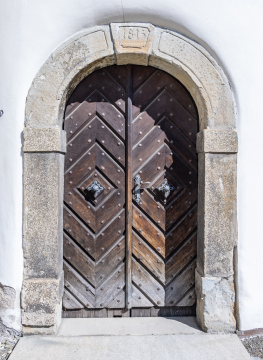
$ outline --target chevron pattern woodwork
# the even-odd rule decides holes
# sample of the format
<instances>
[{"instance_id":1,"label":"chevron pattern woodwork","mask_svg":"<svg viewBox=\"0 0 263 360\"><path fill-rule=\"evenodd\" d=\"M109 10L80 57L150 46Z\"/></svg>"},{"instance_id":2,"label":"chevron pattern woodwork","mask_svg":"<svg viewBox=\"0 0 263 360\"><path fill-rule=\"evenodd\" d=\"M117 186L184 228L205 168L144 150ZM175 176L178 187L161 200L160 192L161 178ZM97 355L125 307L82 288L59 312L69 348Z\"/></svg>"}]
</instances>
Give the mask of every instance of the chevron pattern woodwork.
<instances>
[{"instance_id":1,"label":"chevron pattern woodwork","mask_svg":"<svg viewBox=\"0 0 263 360\"><path fill-rule=\"evenodd\" d=\"M63 308L68 310L85 309L125 309L126 231L132 231L132 308L167 307L180 307L191 306L195 303L194 274L196 265L197 217L197 157L195 149L195 139L198 128L198 117L194 103L187 91L180 83L168 74L151 67L132 66L132 74L127 66L112 66L97 71L86 77L74 91L68 102L65 115L64 128L67 133L67 151L65 159L64 196L64 259L65 287L63 301ZM132 129L128 129L132 138L132 172L133 180L138 173L141 179L141 201L138 203L133 200L133 220L131 229L125 229L125 182L127 170L125 160L127 129L125 132L128 110L127 105L128 87L132 82ZM172 189L166 199L164 192L159 189L166 180Z\"/></svg>"},{"instance_id":2,"label":"chevron pattern woodwork","mask_svg":"<svg viewBox=\"0 0 263 360\"><path fill-rule=\"evenodd\" d=\"M133 177L139 174L141 178L143 190L140 203L133 203L133 284L137 288L140 301L136 301L135 307L153 306L190 306L195 303L194 280L194 274L196 265L197 217L197 157L195 149L195 139L197 131L197 115L193 101L183 86L177 81L166 73L150 68L135 67L133 74L133 152L132 156L133 172ZM173 189L167 199L159 189L166 179Z\"/></svg>"}]
</instances>

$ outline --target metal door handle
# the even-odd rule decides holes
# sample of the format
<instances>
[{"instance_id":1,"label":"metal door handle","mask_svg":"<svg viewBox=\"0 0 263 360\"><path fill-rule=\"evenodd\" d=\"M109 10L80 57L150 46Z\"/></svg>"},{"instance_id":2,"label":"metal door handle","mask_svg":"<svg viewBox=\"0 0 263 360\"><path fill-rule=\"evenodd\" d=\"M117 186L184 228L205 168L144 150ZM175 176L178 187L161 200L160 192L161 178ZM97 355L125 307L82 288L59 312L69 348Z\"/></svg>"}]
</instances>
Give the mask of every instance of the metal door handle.
<instances>
[{"instance_id":1,"label":"metal door handle","mask_svg":"<svg viewBox=\"0 0 263 360\"><path fill-rule=\"evenodd\" d=\"M141 199L140 192L141 179L139 175L137 174L134 179L135 188L134 189L135 201L138 203L140 203Z\"/></svg>"},{"instance_id":2,"label":"metal door handle","mask_svg":"<svg viewBox=\"0 0 263 360\"><path fill-rule=\"evenodd\" d=\"M169 183L167 179L165 179L163 183L158 189L160 191L164 193L165 200L168 196L169 196L171 191L174 190L174 187Z\"/></svg>"}]
</instances>

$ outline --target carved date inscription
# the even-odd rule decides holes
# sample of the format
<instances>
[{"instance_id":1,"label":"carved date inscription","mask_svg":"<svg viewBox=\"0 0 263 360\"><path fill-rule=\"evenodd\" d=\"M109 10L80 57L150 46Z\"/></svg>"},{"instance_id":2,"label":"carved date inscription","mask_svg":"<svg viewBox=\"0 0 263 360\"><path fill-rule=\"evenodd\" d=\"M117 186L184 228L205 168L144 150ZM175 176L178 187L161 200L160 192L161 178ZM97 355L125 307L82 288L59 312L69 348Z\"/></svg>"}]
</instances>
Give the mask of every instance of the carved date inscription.
<instances>
[{"instance_id":1,"label":"carved date inscription","mask_svg":"<svg viewBox=\"0 0 263 360\"><path fill-rule=\"evenodd\" d=\"M127 48L127 47L134 48L140 48L145 47L149 36L149 29L145 27L134 27L132 26L128 27L124 26L126 27L120 27L119 33L120 35L120 42L121 46Z\"/></svg>"}]
</instances>

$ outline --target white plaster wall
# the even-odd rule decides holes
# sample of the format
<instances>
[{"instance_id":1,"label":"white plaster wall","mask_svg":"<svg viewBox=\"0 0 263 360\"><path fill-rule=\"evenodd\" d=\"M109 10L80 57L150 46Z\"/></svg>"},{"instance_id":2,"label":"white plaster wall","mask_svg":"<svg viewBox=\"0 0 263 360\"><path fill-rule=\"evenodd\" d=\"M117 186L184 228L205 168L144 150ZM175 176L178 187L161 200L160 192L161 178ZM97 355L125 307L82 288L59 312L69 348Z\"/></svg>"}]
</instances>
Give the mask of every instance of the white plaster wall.
<instances>
[{"instance_id":1,"label":"white plaster wall","mask_svg":"<svg viewBox=\"0 0 263 360\"><path fill-rule=\"evenodd\" d=\"M14 287L17 291L16 309L13 313L17 319L19 304L19 291L21 287L23 266L22 247L22 174L21 133L23 128L25 101L28 89L37 71L53 50L70 35L86 27L117 21L135 21L150 22L162 27L168 27L194 39L203 45L219 62L228 76L237 100L238 112L239 149L238 164L238 208L239 230L239 293L240 329L263 328L263 308L262 304L263 292L262 280L263 272L262 258L263 248L263 238L261 226L263 217L262 203L263 197L261 154L263 127L261 103L263 74L262 67L263 49L262 45L263 25L262 21L263 5L262 0L222 0L218 1L204 0L99 0L95 1L87 0L0 0L1 10L0 33L1 54L0 59L0 109L4 109L4 114L0 119L0 142L1 146L0 159L0 283Z\"/></svg>"}]
</instances>

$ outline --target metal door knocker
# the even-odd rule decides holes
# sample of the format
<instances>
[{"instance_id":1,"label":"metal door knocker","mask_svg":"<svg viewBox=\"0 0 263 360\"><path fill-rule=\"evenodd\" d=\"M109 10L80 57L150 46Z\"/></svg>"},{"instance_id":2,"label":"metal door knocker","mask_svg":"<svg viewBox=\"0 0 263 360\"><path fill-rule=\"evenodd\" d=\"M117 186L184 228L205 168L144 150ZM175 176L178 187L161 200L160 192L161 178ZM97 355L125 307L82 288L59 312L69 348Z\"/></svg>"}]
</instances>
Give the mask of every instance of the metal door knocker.
<instances>
[{"instance_id":1,"label":"metal door knocker","mask_svg":"<svg viewBox=\"0 0 263 360\"><path fill-rule=\"evenodd\" d=\"M104 187L98 182L100 181L94 180L87 188L87 190L91 192L94 198L96 198L102 191L103 193Z\"/></svg>"},{"instance_id":2,"label":"metal door knocker","mask_svg":"<svg viewBox=\"0 0 263 360\"><path fill-rule=\"evenodd\" d=\"M163 183L158 189L160 191L164 193L165 200L166 199L167 199L170 194L173 189L174 191L174 187L169 183L167 179L165 179Z\"/></svg>"}]
</instances>

